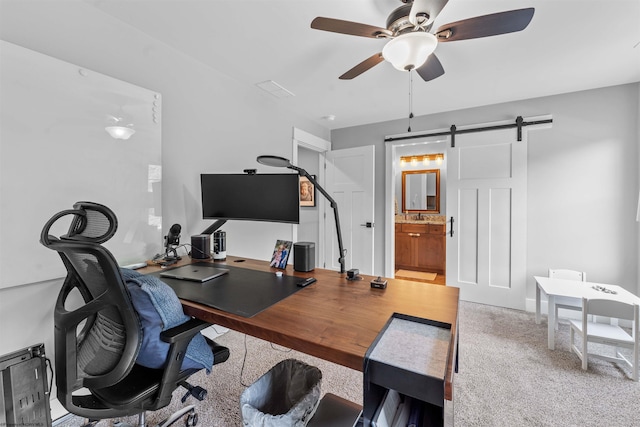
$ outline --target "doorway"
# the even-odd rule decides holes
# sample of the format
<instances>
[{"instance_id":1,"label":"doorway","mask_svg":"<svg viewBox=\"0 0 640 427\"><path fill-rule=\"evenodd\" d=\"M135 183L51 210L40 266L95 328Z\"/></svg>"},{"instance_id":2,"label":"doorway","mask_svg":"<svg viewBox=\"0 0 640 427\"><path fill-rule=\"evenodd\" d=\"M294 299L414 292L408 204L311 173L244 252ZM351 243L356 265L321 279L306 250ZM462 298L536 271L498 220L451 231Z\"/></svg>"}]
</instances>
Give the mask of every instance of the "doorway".
<instances>
[{"instance_id":1,"label":"doorway","mask_svg":"<svg viewBox=\"0 0 640 427\"><path fill-rule=\"evenodd\" d=\"M445 251L446 239L443 235L447 231L446 215L447 149L448 137L427 137L417 141L389 141L386 146L386 176L392 179L386 180L385 197L385 239L387 243L385 254L385 276L443 285L446 284ZM416 195L409 188L412 179L418 175L422 178L424 174L426 186L433 189L428 180L430 176L437 175L437 183L439 202L437 208L429 205L423 208L415 201ZM424 259L424 253L433 251L439 253L442 260L434 264L428 259ZM408 224L415 217L419 218L418 224ZM432 231L426 223L436 222ZM415 255L408 255L414 261L407 261L407 252ZM430 221L423 221L426 215ZM422 270L430 275L416 270ZM403 187L403 174L405 183Z\"/></svg>"},{"instance_id":2,"label":"doorway","mask_svg":"<svg viewBox=\"0 0 640 427\"><path fill-rule=\"evenodd\" d=\"M292 151L293 164L300 164L311 172L316 171L318 184L323 187L340 208L339 216L342 227L340 235L344 240L346 269L357 267L363 274L373 274L374 247L373 242L375 178L374 146L367 146L331 151L331 143L294 127ZM294 241L299 241L301 237L307 240L316 242L316 265L331 269L341 269L337 262L339 257L336 223L333 219L339 209L333 207L327 198L316 189L316 205L301 207L301 219L303 227L293 226L292 236Z\"/></svg>"}]
</instances>

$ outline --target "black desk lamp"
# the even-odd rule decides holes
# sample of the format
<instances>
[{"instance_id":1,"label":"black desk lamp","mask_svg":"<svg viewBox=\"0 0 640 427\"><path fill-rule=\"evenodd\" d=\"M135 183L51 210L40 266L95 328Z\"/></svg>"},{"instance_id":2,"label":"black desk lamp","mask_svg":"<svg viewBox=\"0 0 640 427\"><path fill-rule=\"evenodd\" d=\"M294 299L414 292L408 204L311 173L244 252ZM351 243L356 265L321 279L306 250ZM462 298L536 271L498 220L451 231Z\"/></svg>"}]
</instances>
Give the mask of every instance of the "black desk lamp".
<instances>
[{"instance_id":1,"label":"black desk lamp","mask_svg":"<svg viewBox=\"0 0 640 427\"><path fill-rule=\"evenodd\" d=\"M340 273L345 273L345 251L343 247L340 224L337 204L335 201L320 185L307 171L302 168L295 166L288 159L278 156L265 155L256 157L259 164L275 167L285 167L297 171L299 175L307 178L324 196L329 202L334 211L339 250L339 256L338 260L340 264Z\"/></svg>"}]
</instances>

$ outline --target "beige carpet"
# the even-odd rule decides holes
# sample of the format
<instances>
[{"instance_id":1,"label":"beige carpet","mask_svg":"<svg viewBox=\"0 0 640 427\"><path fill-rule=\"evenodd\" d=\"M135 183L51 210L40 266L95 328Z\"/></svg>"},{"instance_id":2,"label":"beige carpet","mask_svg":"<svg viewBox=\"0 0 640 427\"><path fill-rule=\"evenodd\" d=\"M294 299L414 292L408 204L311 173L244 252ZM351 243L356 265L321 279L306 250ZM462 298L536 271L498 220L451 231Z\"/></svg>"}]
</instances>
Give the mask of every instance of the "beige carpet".
<instances>
[{"instance_id":1,"label":"beige carpet","mask_svg":"<svg viewBox=\"0 0 640 427\"><path fill-rule=\"evenodd\" d=\"M556 350L548 350L546 317L540 325L535 325L535 314L465 302L460 302L459 372L454 379L454 422L456 427L555 427L559 426L602 427L628 427L640 425L640 384L631 380L629 369L603 360L590 359L588 371L581 370L579 357L569 351L569 325L561 319L557 335ZM362 403L362 373L250 337L231 331L216 340L231 349L231 357L227 362L215 367L211 375L195 374L192 382L208 389L209 395L204 402L188 401L196 404L200 418L199 427L237 427L242 425L239 407L239 396L245 388L280 360L288 358L296 358L319 367L323 374L322 393L330 392L357 403ZM148 422L157 421L181 404L182 391L176 391L171 406L148 416ZM82 425L82 420L75 418L57 425L75 427ZM97 424L102 427L113 425L108 420ZM176 426L184 425L181 420Z\"/></svg>"},{"instance_id":2,"label":"beige carpet","mask_svg":"<svg viewBox=\"0 0 640 427\"><path fill-rule=\"evenodd\" d=\"M403 278L418 279L431 281L435 280L437 275L436 273L416 271L400 269L396 271L395 276L398 278Z\"/></svg>"},{"instance_id":3,"label":"beige carpet","mask_svg":"<svg viewBox=\"0 0 640 427\"><path fill-rule=\"evenodd\" d=\"M200 402L193 398L187 400L187 404L195 404L199 418L198 427L242 427L239 402L241 393L262 375L281 360L294 358L319 368L323 375L321 388L323 394L330 392L362 405L363 376L361 372L341 366L231 330L227 333L217 338L216 342L229 348L231 353L230 358L224 363L214 366L212 373L208 375L202 371L192 376L189 383L207 388L208 394L204 401ZM167 418L171 413L184 405L180 401L185 392L179 388L174 394L171 404L167 407L155 412L148 413L147 425L152 426ZM85 420L77 416L54 423L54 427L81 427ZM115 427L115 420L103 420L95 427ZM125 417L118 420L135 424L137 417ZM186 424L181 420L174 424L175 427L180 427Z\"/></svg>"}]
</instances>

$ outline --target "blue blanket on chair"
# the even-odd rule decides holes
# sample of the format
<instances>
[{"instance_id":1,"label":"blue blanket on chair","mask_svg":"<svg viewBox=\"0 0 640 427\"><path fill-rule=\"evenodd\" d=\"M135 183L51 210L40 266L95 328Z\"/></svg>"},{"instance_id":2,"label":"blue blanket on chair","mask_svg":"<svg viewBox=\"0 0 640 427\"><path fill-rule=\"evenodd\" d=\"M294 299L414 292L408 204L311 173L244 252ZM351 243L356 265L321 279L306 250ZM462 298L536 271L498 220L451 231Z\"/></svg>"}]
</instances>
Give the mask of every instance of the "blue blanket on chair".
<instances>
[{"instance_id":1,"label":"blue blanket on chair","mask_svg":"<svg viewBox=\"0 0 640 427\"><path fill-rule=\"evenodd\" d=\"M160 332L189 321L190 317L184 314L181 303L175 293L170 287L155 276L144 275L129 269L121 269L122 275L126 282L131 295L133 304L140 318L143 335L140 351L136 362L143 366L156 369L161 368L165 365L169 344L159 339ZM182 369L205 369L210 374L213 364L213 354L203 335L199 333L193 337L188 346Z\"/></svg>"}]
</instances>

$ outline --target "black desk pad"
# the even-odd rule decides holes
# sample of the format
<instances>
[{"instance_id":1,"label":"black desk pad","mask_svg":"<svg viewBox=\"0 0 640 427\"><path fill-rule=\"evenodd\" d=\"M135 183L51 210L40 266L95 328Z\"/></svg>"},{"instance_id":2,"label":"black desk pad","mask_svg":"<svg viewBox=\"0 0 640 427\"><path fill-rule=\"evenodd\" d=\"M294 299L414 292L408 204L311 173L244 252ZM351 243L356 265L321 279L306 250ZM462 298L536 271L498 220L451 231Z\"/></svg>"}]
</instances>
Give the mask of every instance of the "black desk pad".
<instances>
[{"instance_id":1,"label":"black desk pad","mask_svg":"<svg viewBox=\"0 0 640 427\"><path fill-rule=\"evenodd\" d=\"M172 288L179 298L199 303L227 312L244 317L252 317L303 288L296 286L303 278L285 275L277 277L274 272L266 272L226 265L215 266L229 269L229 273L206 282L200 283L191 281L159 277L161 272L151 274L158 277ZM195 265L207 265L211 267L211 263L195 263Z\"/></svg>"}]
</instances>

